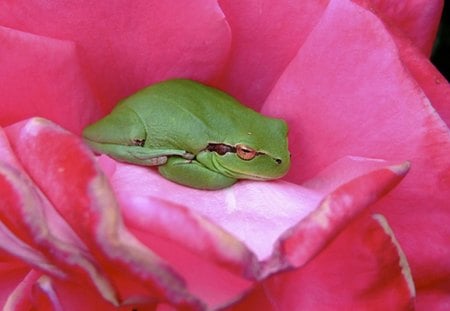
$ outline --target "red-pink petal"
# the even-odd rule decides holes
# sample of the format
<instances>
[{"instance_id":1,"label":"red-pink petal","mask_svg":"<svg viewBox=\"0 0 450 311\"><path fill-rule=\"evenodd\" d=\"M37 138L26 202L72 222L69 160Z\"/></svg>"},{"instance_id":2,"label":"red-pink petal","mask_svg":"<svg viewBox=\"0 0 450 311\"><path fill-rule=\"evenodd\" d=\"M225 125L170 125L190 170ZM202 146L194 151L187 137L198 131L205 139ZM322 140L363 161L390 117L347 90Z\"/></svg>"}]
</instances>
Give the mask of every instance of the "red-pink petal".
<instances>
[{"instance_id":1,"label":"red-pink petal","mask_svg":"<svg viewBox=\"0 0 450 311\"><path fill-rule=\"evenodd\" d=\"M364 208L383 195L402 179L408 168L408 164L397 166L386 166L386 162L362 159L341 161L321 175L336 175L340 179L320 186L320 192L309 191L301 187L284 182L240 182L230 188L219 191L201 191L181 186L165 180L152 169L119 163L102 155L99 162L106 170L121 203L127 224L142 241L170 263L186 280L191 291L208 303L209 307L217 307L234 300L252 285L239 277L259 279L265 275L287 267L300 265L312 258L354 217ZM297 224L294 230L288 231L271 260L263 268L260 264L272 251L272 247L283 232ZM310 230L319 218L330 223L324 230ZM208 284L215 279L226 280L227 287L211 288ZM317 211L313 212L326 191L334 191ZM303 251L302 263L295 259L299 251ZM248 248L255 252L260 262L255 261ZM232 235L225 233L221 228L226 228ZM246 244L241 244L236 237ZM300 238L304 243L297 243Z\"/></svg>"},{"instance_id":2,"label":"red-pink petal","mask_svg":"<svg viewBox=\"0 0 450 311\"><path fill-rule=\"evenodd\" d=\"M86 245L90 252L121 292L122 303L127 304L142 295L148 300L152 296L159 299L166 299L175 304L197 305L196 300L186 293L182 280L162 261L133 237L123 226L117 206L106 181L96 166L89 152L78 138L42 119L32 119L8 128L8 134L14 150L27 171L49 200ZM133 277L133 283L128 282Z\"/></svg>"},{"instance_id":3,"label":"red-pink petal","mask_svg":"<svg viewBox=\"0 0 450 311\"><path fill-rule=\"evenodd\" d=\"M9 27L53 38L72 41L77 45L83 71L86 75L90 86L95 90L95 94L105 113L122 98L151 83L172 77L187 77L203 80L213 79L222 70L230 45L229 29L222 12L216 1L208 0L184 1L173 0L169 1L150 1L142 0L130 2L125 0L112 3L99 1L78 1L75 6L69 1L48 2L28 1L0 2L0 24ZM59 88L59 79L53 79L52 87Z\"/></svg>"},{"instance_id":4,"label":"red-pink petal","mask_svg":"<svg viewBox=\"0 0 450 311\"><path fill-rule=\"evenodd\" d=\"M0 26L0 65L1 69L0 84L0 93L2 97L0 103L0 125L5 126L33 116L40 116L50 119L75 133L79 134L85 124L100 114L90 89L85 80L76 51L76 47L72 42L48 38L27 33Z\"/></svg>"},{"instance_id":5,"label":"red-pink petal","mask_svg":"<svg viewBox=\"0 0 450 311\"><path fill-rule=\"evenodd\" d=\"M352 0L366 7L382 18L389 27L396 27L424 54L428 57L431 53L432 49L438 27L441 14L444 2L443 0L406 0L402 1L382 0Z\"/></svg>"},{"instance_id":6,"label":"red-pink petal","mask_svg":"<svg viewBox=\"0 0 450 311\"><path fill-rule=\"evenodd\" d=\"M396 43L398 47L402 62L408 69L413 78L414 78L430 101L432 105L437 111L442 119L446 122L447 126L450 126L450 84L446 79L434 66L429 59L425 58L420 51L407 40L400 36L395 36Z\"/></svg>"},{"instance_id":7,"label":"red-pink petal","mask_svg":"<svg viewBox=\"0 0 450 311\"><path fill-rule=\"evenodd\" d=\"M34 285L37 280L41 275L38 271L31 270L17 285L11 293L3 306L3 310L12 310L27 311L33 308L34 301L33 300L32 289Z\"/></svg>"},{"instance_id":8,"label":"red-pink petal","mask_svg":"<svg viewBox=\"0 0 450 311\"><path fill-rule=\"evenodd\" d=\"M39 294L40 301L33 300L33 306L38 310L53 310L76 311L82 306L83 310L107 311L114 310L120 311L118 310L128 311L136 307L139 310L153 310L154 303L148 304L141 304L137 303L132 305L112 307L110 303L103 299L96 291L91 289L88 284L71 282L66 280L51 279L44 276L35 281L33 291L34 295ZM45 305L45 304L53 306L51 308Z\"/></svg>"},{"instance_id":9,"label":"red-pink petal","mask_svg":"<svg viewBox=\"0 0 450 311\"><path fill-rule=\"evenodd\" d=\"M30 271L30 267L14 259L12 260L5 260L2 256L0 266L0 273L2 277L0 279L0 306L3 307L6 302L11 295L14 295L14 291L28 273Z\"/></svg>"},{"instance_id":10,"label":"red-pink petal","mask_svg":"<svg viewBox=\"0 0 450 311\"><path fill-rule=\"evenodd\" d=\"M450 216L448 200L450 196L450 132L434 110L418 84L405 68L393 39L381 22L371 13L348 1L332 1L321 20L284 73L268 100L264 111L287 119L291 130L290 143L294 164L288 179L301 182L338 158L349 154L394 160L407 159L411 161L412 170L408 176L394 192L378 204L378 210L387 216L410 262L417 286L429 289L436 286L449 287L443 279L450 277L449 256ZM410 232L424 232L424 234L414 234Z\"/></svg>"},{"instance_id":11,"label":"red-pink petal","mask_svg":"<svg viewBox=\"0 0 450 311\"><path fill-rule=\"evenodd\" d=\"M116 304L115 291L104 274L95 262L89 255L85 246L74 233L39 190L22 170L19 164L15 158L6 138L1 130L0 135L0 149L3 156L0 165L0 207L1 211L0 216L1 225L6 227L1 231L3 236L1 246L5 251L27 263L31 266L36 267L54 277L66 279L70 278L71 282L91 282L102 298Z\"/></svg>"},{"instance_id":12,"label":"red-pink petal","mask_svg":"<svg viewBox=\"0 0 450 311\"><path fill-rule=\"evenodd\" d=\"M396 176L401 177L409 170L409 163L405 162L401 164L391 162L379 159L374 159L351 156L347 156L342 158L328 166L313 177L302 183L303 186L307 188L318 192L324 195L326 195L341 186L353 180L362 176L373 177L377 177L376 172L383 170L390 170L392 174L392 178L396 179Z\"/></svg>"},{"instance_id":13,"label":"red-pink petal","mask_svg":"<svg viewBox=\"0 0 450 311\"><path fill-rule=\"evenodd\" d=\"M327 195L317 209L299 222L296 226L290 229L283 235L279 241L273 258L268 264L268 271L264 273L271 273L270 269L275 265L273 260L279 261L278 266L297 267L304 265L318 253L353 219L365 209L381 198L401 181L409 169L409 163L385 167L381 167L371 170L364 174L344 183Z\"/></svg>"},{"instance_id":14,"label":"red-pink petal","mask_svg":"<svg viewBox=\"0 0 450 311\"><path fill-rule=\"evenodd\" d=\"M220 5L223 10L231 29L233 41L231 52L224 74L218 84L244 103L258 110L282 71L296 53L322 13L329 0L300 1L282 0L278 1L262 0L240 1L220 0Z\"/></svg>"},{"instance_id":15,"label":"red-pink petal","mask_svg":"<svg viewBox=\"0 0 450 311\"><path fill-rule=\"evenodd\" d=\"M145 220L161 222L165 226L172 227L170 223L171 217L165 216L168 212L182 214L177 216L184 221L186 226L189 222L202 223L197 214L226 230L242 241L262 260L271 254L272 245L283 231L311 212L319 203L321 196L315 192L290 183L280 181L270 182L241 181L232 187L217 191L208 191L198 190L175 184L163 178L155 171L149 168L132 165L117 163L113 175L109 176L119 199L126 208L124 214L130 224L137 227L146 227L139 223ZM167 232L171 234L172 238L202 254L215 257L214 254L228 257L228 261L243 262L248 262L248 255L243 251L240 243L230 241L226 243L233 249L227 251L216 245L216 250L210 249L204 254L205 244L196 245L197 241L185 241L183 233L179 234ZM213 231L210 227L208 236L212 234L209 238L218 239L216 243L228 237L219 231ZM173 206L167 211L159 205L161 201ZM161 214L161 218L149 217L145 214ZM183 212L183 207L187 208L192 212ZM260 239L262 233L264 233L264 239ZM149 212L149 208L157 209ZM101 163L106 163L104 158Z\"/></svg>"},{"instance_id":16,"label":"red-pink petal","mask_svg":"<svg viewBox=\"0 0 450 311\"><path fill-rule=\"evenodd\" d=\"M365 218L363 225L354 223L349 229L345 231L323 252L304 267L279 274L274 275L264 281L248 296L234 306L231 310L316 310L320 311L331 310L413 310L414 288L408 266L402 251L385 220L382 216L378 215L373 218Z\"/></svg>"},{"instance_id":17,"label":"red-pink petal","mask_svg":"<svg viewBox=\"0 0 450 311\"><path fill-rule=\"evenodd\" d=\"M88 255L86 248L79 240L72 231L55 212L46 199L31 183L26 177L3 164L0 164L0 175L1 193L0 206L1 210L0 219L5 226L2 231L2 240L1 247L7 252L33 267L37 268L51 276L72 282L91 283L94 290L96 289L98 295L111 302L117 304L116 293L107 277L92 257ZM11 231L9 235L3 236L7 229Z\"/></svg>"}]
</instances>

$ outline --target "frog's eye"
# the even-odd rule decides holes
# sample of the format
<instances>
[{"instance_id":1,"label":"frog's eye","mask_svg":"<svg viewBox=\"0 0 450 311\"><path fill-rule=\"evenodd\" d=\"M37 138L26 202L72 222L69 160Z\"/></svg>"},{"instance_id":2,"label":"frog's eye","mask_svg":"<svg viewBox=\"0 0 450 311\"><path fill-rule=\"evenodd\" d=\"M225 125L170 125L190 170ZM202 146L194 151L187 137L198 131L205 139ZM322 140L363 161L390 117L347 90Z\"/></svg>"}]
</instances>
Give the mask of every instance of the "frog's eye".
<instances>
[{"instance_id":1,"label":"frog's eye","mask_svg":"<svg viewBox=\"0 0 450 311\"><path fill-rule=\"evenodd\" d=\"M239 158L243 159L244 160L250 160L254 158L257 154L257 151L245 145L239 144L237 145L236 146L236 152Z\"/></svg>"}]
</instances>

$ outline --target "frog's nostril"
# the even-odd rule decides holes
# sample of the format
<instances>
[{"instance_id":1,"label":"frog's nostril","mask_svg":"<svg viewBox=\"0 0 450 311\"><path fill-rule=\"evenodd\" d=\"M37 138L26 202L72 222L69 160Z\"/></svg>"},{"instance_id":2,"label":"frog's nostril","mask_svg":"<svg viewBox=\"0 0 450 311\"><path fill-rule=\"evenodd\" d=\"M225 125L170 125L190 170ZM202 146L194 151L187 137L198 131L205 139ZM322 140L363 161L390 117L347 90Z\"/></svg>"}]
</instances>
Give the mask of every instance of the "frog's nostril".
<instances>
[{"instance_id":1,"label":"frog's nostril","mask_svg":"<svg viewBox=\"0 0 450 311\"><path fill-rule=\"evenodd\" d=\"M282 160L280 159L275 159L275 161L277 164L281 164L282 162Z\"/></svg>"}]
</instances>

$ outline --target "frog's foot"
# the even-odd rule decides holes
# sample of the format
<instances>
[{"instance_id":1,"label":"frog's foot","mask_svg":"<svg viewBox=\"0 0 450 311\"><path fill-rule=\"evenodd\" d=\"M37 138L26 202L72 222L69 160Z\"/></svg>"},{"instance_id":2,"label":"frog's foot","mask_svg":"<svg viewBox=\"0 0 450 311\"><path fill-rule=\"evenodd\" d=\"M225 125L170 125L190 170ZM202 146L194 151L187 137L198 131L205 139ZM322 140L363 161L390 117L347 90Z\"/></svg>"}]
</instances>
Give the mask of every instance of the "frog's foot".
<instances>
[{"instance_id":1,"label":"frog's foot","mask_svg":"<svg viewBox=\"0 0 450 311\"><path fill-rule=\"evenodd\" d=\"M146 166L156 166L165 164L169 156L177 156L187 160L192 160L196 156L184 150L172 149L151 149L144 146L133 145L133 146L113 144L98 143L85 139L85 142L97 153L102 154L106 154L119 161Z\"/></svg>"},{"instance_id":2,"label":"frog's foot","mask_svg":"<svg viewBox=\"0 0 450 311\"><path fill-rule=\"evenodd\" d=\"M178 157L170 157L166 164L159 166L159 173L166 178L174 182L193 188L209 190L214 190L224 188L230 186L238 180L213 171L207 168L197 161L195 160L188 160Z\"/></svg>"}]
</instances>

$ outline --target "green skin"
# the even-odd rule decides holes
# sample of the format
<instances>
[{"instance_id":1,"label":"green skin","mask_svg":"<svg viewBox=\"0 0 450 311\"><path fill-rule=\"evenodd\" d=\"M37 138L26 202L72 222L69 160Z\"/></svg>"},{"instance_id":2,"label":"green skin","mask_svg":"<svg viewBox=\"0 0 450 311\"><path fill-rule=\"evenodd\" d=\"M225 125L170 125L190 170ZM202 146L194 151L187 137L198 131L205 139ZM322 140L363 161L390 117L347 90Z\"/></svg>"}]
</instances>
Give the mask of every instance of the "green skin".
<instances>
[{"instance_id":1,"label":"green skin","mask_svg":"<svg viewBox=\"0 0 450 311\"><path fill-rule=\"evenodd\" d=\"M190 187L202 189L218 189L228 187L240 179L267 180L279 178L286 174L290 165L290 157L287 140L287 125L283 120L266 117L242 105L230 96L216 89L188 80L177 79L159 83L143 89L119 103L109 115L84 129L83 134L84 140L95 152L106 154L120 161L147 166L158 166L160 174L171 181ZM243 151L239 146L245 146Z\"/></svg>"}]
</instances>

